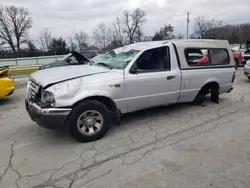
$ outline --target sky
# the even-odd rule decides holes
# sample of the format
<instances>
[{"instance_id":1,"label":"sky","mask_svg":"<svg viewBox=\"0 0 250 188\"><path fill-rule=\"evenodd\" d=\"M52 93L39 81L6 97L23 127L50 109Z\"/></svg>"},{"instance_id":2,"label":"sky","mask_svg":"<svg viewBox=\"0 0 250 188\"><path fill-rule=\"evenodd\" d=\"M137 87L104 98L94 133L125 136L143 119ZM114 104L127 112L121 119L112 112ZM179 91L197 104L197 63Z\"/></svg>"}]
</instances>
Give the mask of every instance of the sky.
<instances>
[{"instance_id":1,"label":"sky","mask_svg":"<svg viewBox=\"0 0 250 188\"><path fill-rule=\"evenodd\" d=\"M132 10L138 7L144 10L147 14L146 18L147 20L143 28L144 35L151 36L160 28L168 24L173 25L176 33L186 34L186 16L187 12L190 12L190 32L192 32L193 19L198 16L203 16L207 19L213 19L222 20L228 24L237 24L250 22L250 0L169 0L88 0L0 0L0 5L12 5L26 7L29 11L33 20L33 25L30 31L30 37L33 39L37 39L43 29L46 28L56 37L61 36L65 38L72 36L73 31L82 30L86 32L91 36L94 29L97 25L103 22L108 25L112 24L116 17L121 16L124 10Z\"/></svg>"}]
</instances>

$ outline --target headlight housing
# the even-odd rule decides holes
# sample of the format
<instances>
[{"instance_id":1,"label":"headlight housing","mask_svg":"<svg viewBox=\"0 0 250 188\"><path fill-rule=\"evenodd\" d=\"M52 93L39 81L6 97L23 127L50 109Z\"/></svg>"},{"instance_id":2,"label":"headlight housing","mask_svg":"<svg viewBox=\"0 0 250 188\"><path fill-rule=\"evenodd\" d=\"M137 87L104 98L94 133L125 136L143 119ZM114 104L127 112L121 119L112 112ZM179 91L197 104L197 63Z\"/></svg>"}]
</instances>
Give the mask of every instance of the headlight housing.
<instances>
[{"instance_id":1,"label":"headlight housing","mask_svg":"<svg viewBox=\"0 0 250 188\"><path fill-rule=\"evenodd\" d=\"M42 102L45 102L51 104L52 107L55 103L55 98L53 93L49 91L46 91L42 90L41 95Z\"/></svg>"}]
</instances>

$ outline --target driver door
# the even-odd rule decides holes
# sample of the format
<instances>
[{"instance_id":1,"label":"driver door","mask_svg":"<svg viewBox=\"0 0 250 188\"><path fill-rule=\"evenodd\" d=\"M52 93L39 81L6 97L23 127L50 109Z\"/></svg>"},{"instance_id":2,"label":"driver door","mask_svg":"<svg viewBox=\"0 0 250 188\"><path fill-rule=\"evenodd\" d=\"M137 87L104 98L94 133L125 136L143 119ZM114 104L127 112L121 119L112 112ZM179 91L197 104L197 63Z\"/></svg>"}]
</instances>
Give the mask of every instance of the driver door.
<instances>
[{"instance_id":1,"label":"driver door","mask_svg":"<svg viewBox=\"0 0 250 188\"><path fill-rule=\"evenodd\" d=\"M179 70L178 71L176 67L171 69L170 52L168 47L161 47L145 51L136 61L132 67L129 71L125 73L125 93L126 97L127 111L130 112L150 107L169 104L177 102L179 96L181 77Z\"/></svg>"}]
</instances>

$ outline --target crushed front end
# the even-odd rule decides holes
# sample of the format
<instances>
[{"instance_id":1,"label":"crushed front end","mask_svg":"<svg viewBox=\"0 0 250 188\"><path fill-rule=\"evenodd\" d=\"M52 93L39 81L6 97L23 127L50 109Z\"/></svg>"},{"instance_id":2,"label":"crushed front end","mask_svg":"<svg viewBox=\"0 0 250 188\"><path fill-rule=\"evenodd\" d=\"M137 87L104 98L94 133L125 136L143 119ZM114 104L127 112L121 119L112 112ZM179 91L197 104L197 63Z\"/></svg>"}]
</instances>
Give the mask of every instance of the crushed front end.
<instances>
[{"instance_id":1,"label":"crushed front end","mask_svg":"<svg viewBox=\"0 0 250 188\"><path fill-rule=\"evenodd\" d=\"M39 126L50 129L61 129L65 128L65 123L70 112L71 112L71 108L59 108L53 107L53 97L49 96L45 96L46 94L41 86L33 80L29 80L27 87L25 102L26 109L31 119L36 122ZM46 102L45 103L44 97L51 98L51 100L46 100Z\"/></svg>"}]
</instances>

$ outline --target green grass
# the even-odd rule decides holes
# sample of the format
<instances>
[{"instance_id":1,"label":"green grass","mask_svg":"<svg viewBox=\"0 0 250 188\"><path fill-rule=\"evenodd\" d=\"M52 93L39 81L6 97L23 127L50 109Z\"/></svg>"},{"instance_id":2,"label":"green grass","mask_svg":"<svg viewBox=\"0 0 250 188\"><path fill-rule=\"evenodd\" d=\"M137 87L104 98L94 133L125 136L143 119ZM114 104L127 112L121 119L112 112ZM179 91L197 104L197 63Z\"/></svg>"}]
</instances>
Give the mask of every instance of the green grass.
<instances>
[{"instance_id":1,"label":"green grass","mask_svg":"<svg viewBox=\"0 0 250 188\"><path fill-rule=\"evenodd\" d=\"M33 69L35 68L30 68L32 69L27 69L13 70L8 70L10 71L10 75L13 76L20 76L29 75L34 72L37 71L37 68Z\"/></svg>"}]
</instances>

